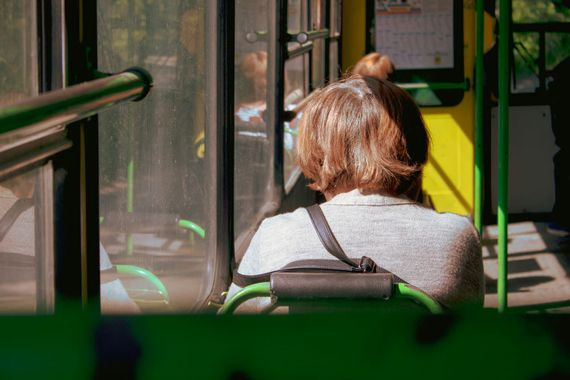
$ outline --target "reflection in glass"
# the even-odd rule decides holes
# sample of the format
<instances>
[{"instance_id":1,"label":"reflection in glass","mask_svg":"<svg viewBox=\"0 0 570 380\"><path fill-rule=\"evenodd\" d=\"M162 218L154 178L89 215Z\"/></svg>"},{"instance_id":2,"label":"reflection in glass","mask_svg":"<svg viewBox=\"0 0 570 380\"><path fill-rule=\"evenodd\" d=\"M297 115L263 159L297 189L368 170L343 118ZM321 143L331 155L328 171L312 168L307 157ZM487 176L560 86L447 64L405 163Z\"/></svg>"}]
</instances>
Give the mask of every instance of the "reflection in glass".
<instances>
[{"instance_id":1,"label":"reflection in glass","mask_svg":"<svg viewBox=\"0 0 570 380\"><path fill-rule=\"evenodd\" d=\"M534 92L539 85L539 80L538 73L539 69L537 64L538 56L538 33L513 33L514 78L511 89L513 93L523 93Z\"/></svg>"},{"instance_id":2,"label":"reflection in glass","mask_svg":"<svg viewBox=\"0 0 570 380\"><path fill-rule=\"evenodd\" d=\"M126 104L99 116L100 162L100 204L102 248L108 252L112 265L128 265L120 276L130 297L142 312L184 311L192 309L196 303L207 274L205 263L208 216L210 202L206 184L205 119L205 35L206 1L161 0L149 2L100 0L98 4L98 46L99 70L106 72L116 72L134 65L145 67L154 77L154 88L143 102Z\"/></svg>"},{"instance_id":3,"label":"reflection in glass","mask_svg":"<svg viewBox=\"0 0 570 380\"><path fill-rule=\"evenodd\" d=\"M313 41L311 71L311 88L313 89L318 88L323 86L325 81L325 39L321 38ZM326 14L325 1L321 0L312 0L310 4L311 30L317 31L325 28L325 16Z\"/></svg>"},{"instance_id":4,"label":"reflection in glass","mask_svg":"<svg viewBox=\"0 0 570 380\"><path fill-rule=\"evenodd\" d=\"M271 111L267 109L268 84L272 87L273 83L268 83L268 43L267 32L269 27L268 0L241 0L236 3L235 34L236 66L235 81L235 166L234 186L235 218L234 231L236 240L236 248L239 252L242 248L241 240L247 238L243 234L254 228L264 216L264 207L272 200L273 188L273 134L267 123L267 117ZM252 34L258 36L256 39L251 38Z\"/></svg>"},{"instance_id":5,"label":"reflection in glass","mask_svg":"<svg viewBox=\"0 0 570 380\"><path fill-rule=\"evenodd\" d=\"M35 1L27 1L13 0L0 2L0 14L2 18L0 25L0 105L14 102L38 93L37 47L36 16Z\"/></svg>"},{"instance_id":6,"label":"reflection in glass","mask_svg":"<svg viewBox=\"0 0 570 380\"><path fill-rule=\"evenodd\" d=\"M286 110L294 110L297 104L308 95L308 64L309 58L307 53L291 59L285 62L285 106ZM284 177L287 191L291 186L291 180L295 180L299 172L296 163L296 150L298 131L298 122L302 113L298 113L295 119L290 122L286 122L284 126Z\"/></svg>"},{"instance_id":7,"label":"reflection in glass","mask_svg":"<svg viewBox=\"0 0 570 380\"><path fill-rule=\"evenodd\" d=\"M331 41L329 45L329 76L330 74L329 82L333 82L339 79L340 71L339 62L338 41Z\"/></svg>"},{"instance_id":8,"label":"reflection in glass","mask_svg":"<svg viewBox=\"0 0 570 380\"><path fill-rule=\"evenodd\" d=\"M53 249L53 229L51 165L44 166L4 180L0 182L0 313L48 313L53 311L54 296Z\"/></svg>"},{"instance_id":9,"label":"reflection in glass","mask_svg":"<svg viewBox=\"0 0 570 380\"><path fill-rule=\"evenodd\" d=\"M307 0L288 0L287 7L287 32L291 34L295 34L307 31ZM290 50L300 47L299 43L295 42L289 42L288 45L288 49Z\"/></svg>"}]
</instances>

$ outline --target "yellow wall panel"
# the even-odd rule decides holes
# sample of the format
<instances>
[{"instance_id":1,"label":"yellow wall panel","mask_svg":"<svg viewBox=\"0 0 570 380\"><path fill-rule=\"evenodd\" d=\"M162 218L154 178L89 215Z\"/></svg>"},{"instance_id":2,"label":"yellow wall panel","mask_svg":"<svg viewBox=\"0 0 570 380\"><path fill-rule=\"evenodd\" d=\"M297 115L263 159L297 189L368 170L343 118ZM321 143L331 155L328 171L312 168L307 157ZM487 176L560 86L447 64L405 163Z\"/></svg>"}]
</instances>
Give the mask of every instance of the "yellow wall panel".
<instances>
[{"instance_id":1,"label":"yellow wall panel","mask_svg":"<svg viewBox=\"0 0 570 380\"><path fill-rule=\"evenodd\" d=\"M430 159L424 174L424 190L430 196L436 210L443 212L454 212L467 215L471 214L473 209L474 183L474 103L473 90L466 91L462 101L458 106L449 107L422 108L422 112L431 135L432 141ZM352 0L343 2L342 63L344 72L355 64L365 53L366 0ZM475 38L475 13L473 7L474 2L464 1L464 75L473 84ZM486 30L491 30L492 20L486 20ZM487 46L492 36L486 36Z\"/></svg>"}]
</instances>

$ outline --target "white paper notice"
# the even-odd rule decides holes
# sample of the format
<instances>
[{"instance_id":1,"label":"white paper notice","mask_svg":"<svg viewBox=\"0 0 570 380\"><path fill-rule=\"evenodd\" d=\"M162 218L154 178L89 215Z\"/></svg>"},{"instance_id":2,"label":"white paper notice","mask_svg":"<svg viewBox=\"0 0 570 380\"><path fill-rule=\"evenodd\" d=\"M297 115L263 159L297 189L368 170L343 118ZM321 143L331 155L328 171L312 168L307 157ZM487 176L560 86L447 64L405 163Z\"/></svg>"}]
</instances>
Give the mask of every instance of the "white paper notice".
<instances>
[{"instance_id":1,"label":"white paper notice","mask_svg":"<svg viewBox=\"0 0 570 380\"><path fill-rule=\"evenodd\" d=\"M453 53L453 0L376 0L375 6L376 42L376 51L383 55L388 55L392 60L397 70L402 69L420 69L453 68L454 57Z\"/></svg>"}]
</instances>

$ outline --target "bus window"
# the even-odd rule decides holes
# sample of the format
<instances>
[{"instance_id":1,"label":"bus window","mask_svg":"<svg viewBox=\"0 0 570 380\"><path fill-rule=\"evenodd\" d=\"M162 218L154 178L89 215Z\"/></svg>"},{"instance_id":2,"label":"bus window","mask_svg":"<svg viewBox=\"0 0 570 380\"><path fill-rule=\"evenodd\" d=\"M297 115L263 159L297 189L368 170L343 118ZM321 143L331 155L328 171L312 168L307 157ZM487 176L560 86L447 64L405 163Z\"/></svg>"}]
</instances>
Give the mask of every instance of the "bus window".
<instances>
[{"instance_id":1,"label":"bus window","mask_svg":"<svg viewBox=\"0 0 570 380\"><path fill-rule=\"evenodd\" d=\"M512 5L514 70L512 88L512 93L532 93L548 89L549 74L557 65L570 55L570 34L564 32L564 23L570 22L570 11L566 6L552 2L535 2L527 0L515 0Z\"/></svg>"},{"instance_id":2,"label":"bus window","mask_svg":"<svg viewBox=\"0 0 570 380\"><path fill-rule=\"evenodd\" d=\"M313 41L313 47L311 55L311 88L313 89L322 87L325 82L325 38L318 38ZM311 27L311 31L318 31L325 28L326 5L324 0L312 0L310 9Z\"/></svg>"},{"instance_id":3,"label":"bus window","mask_svg":"<svg viewBox=\"0 0 570 380\"><path fill-rule=\"evenodd\" d=\"M236 241L236 250L238 254L245 249L247 237L251 234L259 222L269 210L275 193L273 162L274 152L273 127L268 124L269 116L275 111L266 108L271 104L268 98L273 92L274 84L268 80L268 67L272 67L274 58L268 55L269 42L268 33L270 27L269 23L274 22L270 17L268 0L239 0L235 6L235 68L235 130L234 221L234 234Z\"/></svg>"},{"instance_id":4,"label":"bus window","mask_svg":"<svg viewBox=\"0 0 570 380\"><path fill-rule=\"evenodd\" d=\"M0 313L48 313L53 311L54 298L53 249L53 229L51 163L33 169L29 169L18 174L0 177ZM0 24L0 106L22 100L28 97L38 94L39 87L36 3L27 1L2 1L0 5L2 20ZM29 131L20 130L3 134L0 139L0 152L10 148L14 142L28 137Z\"/></svg>"},{"instance_id":5,"label":"bus window","mask_svg":"<svg viewBox=\"0 0 570 380\"><path fill-rule=\"evenodd\" d=\"M285 110L294 110L296 106L308 93L308 84L309 58L308 54L302 54L285 62ZM289 192L299 175L300 171L296 163L296 147L298 131L298 123L301 115L297 113L297 117L291 121L284 124L284 168L285 190Z\"/></svg>"},{"instance_id":6,"label":"bus window","mask_svg":"<svg viewBox=\"0 0 570 380\"><path fill-rule=\"evenodd\" d=\"M144 102L122 106L99 116L100 178L100 238L113 266L130 265L133 270L120 276L129 295L143 312L187 311L195 307L209 273L206 267L208 236L207 229L211 222L213 193L207 190L207 171L208 157L205 146L207 133L205 94L207 72L205 39L206 1L186 1L120 2L98 1L98 63L100 72L115 72L130 66L143 66L151 72L154 79L154 89ZM132 276L135 271L143 276Z\"/></svg>"},{"instance_id":7,"label":"bus window","mask_svg":"<svg viewBox=\"0 0 570 380\"><path fill-rule=\"evenodd\" d=\"M54 255L53 250L52 173L51 165L47 164L42 167L30 170L18 175L0 181L0 313L45 313L53 311L54 297Z\"/></svg>"},{"instance_id":8,"label":"bus window","mask_svg":"<svg viewBox=\"0 0 570 380\"><path fill-rule=\"evenodd\" d=\"M0 26L0 105L13 102L38 93L37 40L37 27L35 2L23 1L1 1L0 6L0 12L2 19Z\"/></svg>"},{"instance_id":9,"label":"bus window","mask_svg":"<svg viewBox=\"0 0 570 380\"><path fill-rule=\"evenodd\" d=\"M339 44L338 42L340 38L341 28L341 17L342 9L341 11L342 2L339 0L332 0L331 5L329 23L330 34L329 37L329 46L328 55L329 59L328 78L329 82L333 82L339 78L340 73L339 50Z\"/></svg>"}]
</instances>

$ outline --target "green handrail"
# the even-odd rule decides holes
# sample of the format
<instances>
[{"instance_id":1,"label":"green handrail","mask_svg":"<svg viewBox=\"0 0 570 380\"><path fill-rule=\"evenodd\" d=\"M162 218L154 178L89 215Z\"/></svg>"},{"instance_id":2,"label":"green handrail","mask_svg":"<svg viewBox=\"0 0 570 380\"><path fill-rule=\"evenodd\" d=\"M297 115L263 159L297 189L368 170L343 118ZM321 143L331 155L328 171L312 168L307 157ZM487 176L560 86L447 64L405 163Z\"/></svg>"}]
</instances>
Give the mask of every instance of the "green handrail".
<instances>
[{"instance_id":1,"label":"green handrail","mask_svg":"<svg viewBox=\"0 0 570 380\"><path fill-rule=\"evenodd\" d=\"M469 90L470 84L468 80L461 82L429 82L407 83L394 83L398 86L403 89L408 90L431 89L429 90L462 90L466 91Z\"/></svg>"},{"instance_id":2,"label":"green handrail","mask_svg":"<svg viewBox=\"0 0 570 380\"><path fill-rule=\"evenodd\" d=\"M245 287L239 291L232 297L219 309L218 314L231 314L243 303L250 299L258 297L270 297L270 282L261 282L263 283L253 284ZM444 310L440 304L428 295L422 291L406 284L400 283L395 283L393 289L393 297L410 299L420 304L428 309L432 314L442 314Z\"/></svg>"},{"instance_id":3,"label":"green handrail","mask_svg":"<svg viewBox=\"0 0 570 380\"><path fill-rule=\"evenodd\" d=\"M0 133L10 132L24 127L39 126L44 129L79 120L92 115L102 110L125 100L139 100L146 96L152 85L152 78L148 72L139 68L131 68L124 72L62 89L52 91L0 108Z\"/></svg>"},{"instance_id":4,"label":"green handrail","mask_svg":"<svg viewBox=\"0 0 570 380\"><path fill-rule=\"evenodd\" d=\"M164 298L167 304L169 301L169 295L167 289L160 279L155 275L151 272L143 268L132 265L123 264L115 265L117 273L120 273L132 275L143 278L150 282L156 287L158 291Z\"/></svg>"},{"instance_id":5,"label":"green handrail","mask_svg":"<svg viewBox=\"0 0 570 380\"><path fill-rule=\"evenodd\" d=\"M498 311L501 313L506 311L508 306L507 296L508 297L507 281L508 265L507 251L508 233L508 184L509 162L509 95L510 87L509 44L510 37L509 34L509 23L511 12L511 0L500 0L499 38L499 120L498 143L498 210L497 214L498 220L498 268L497 287Z\"/></svg>"},{"instance_id":6,"label":"green handrail","mask_svg":"<svg viewBox=\"0 0 570 380\"><path fill-rule=\"evenodd\" d=\"M239 291L232 297L224 303L220 309L219 308L218 314L231 314L243 303L250 299L260 297L270 297L270 282L263 282L261 283L253 284L245 287Z\"/></svg>"},{"instance_id":7,"label":"green handrail","mask_svg":"<svg viewBox=\"0 0 570 380\"><path fill-rule=\"evenodd\" d=\"M395 283L393 291L393 296L405 298L410 299L426 307L431 313L436 314L442 314L444 311L441 305L436 301L428 295L422 291L407 284L401 283Z\"/></svg>"},{"instance_id":8,"label":"green handrail","mask_svg":"<svg viewBox=\"0 0 570 380\"><path fill-rule=\"evenodd\" d=\"M189 220L181 219L178 222L178 226L192 231L199 235L203 240L205 237L205 229L197 224Z\"/></svg>"},{"instance_id":9,"label":"green handrail","mask_svg":"<svg viewBox=\"0 0 570 380\"><path fill-rule=\"evenodd\" d=\"M484 50L484 0L477 0L476 9L476 72L475 95L475 177L474 200L474 224L481 237L482 236L483 203L484 169L484 153L483 146L484 134L483 136L484 124L483 114L484 106L484 94L483 92L485 79L484 58L483 60Z\"/></svg>"}]
</instances>

